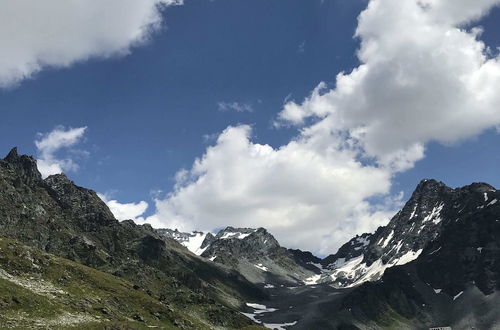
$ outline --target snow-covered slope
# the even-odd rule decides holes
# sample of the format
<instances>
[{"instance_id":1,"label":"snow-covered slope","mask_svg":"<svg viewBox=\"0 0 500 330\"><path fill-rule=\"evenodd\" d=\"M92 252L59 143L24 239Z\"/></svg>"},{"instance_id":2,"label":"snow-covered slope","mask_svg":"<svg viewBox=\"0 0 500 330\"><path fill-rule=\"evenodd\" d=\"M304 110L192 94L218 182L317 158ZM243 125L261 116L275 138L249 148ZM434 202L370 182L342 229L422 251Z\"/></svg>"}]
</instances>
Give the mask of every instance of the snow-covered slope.
<instances>
[{"instance_id":1,"label":"snow-covered slope","mask_svg":"<svg viewBox=\"0 0 500 330\"><path fill-rule=\"evenodd\" d=\"M374 233L357 236L340 248L336 254L329 256L321 262L325 270L318 282L332 283L336 287L352 287L367 281L374 281L379 279L388 268L408 263L418 258L424 248L439 237L444 223L455 219L450 219L452 212L459 210L463 210L467 208L480 209L494 205L496 190L489 185L480 183L465 187L454 189L434 180L423 180L418 186L410 199L399 213L395 215L387 226L381 227ZM468 199L472 191L473 201L462 198L467 193Z\"/></svg>"},{"instance_id":2,"label":"snow-covered slope","mask_svg":"<svg viewBox=\"0 0 500 330\"><path fill-rule=\"evenodd\" d=\"M193 253L197 255L201 255L205 251L208 246L203 244L205 241L209 233L198 232L186 233L180 232L177 230L161 229L156 230L163 235L174 239L184 246Z\"/></svg>"}]
</instances>

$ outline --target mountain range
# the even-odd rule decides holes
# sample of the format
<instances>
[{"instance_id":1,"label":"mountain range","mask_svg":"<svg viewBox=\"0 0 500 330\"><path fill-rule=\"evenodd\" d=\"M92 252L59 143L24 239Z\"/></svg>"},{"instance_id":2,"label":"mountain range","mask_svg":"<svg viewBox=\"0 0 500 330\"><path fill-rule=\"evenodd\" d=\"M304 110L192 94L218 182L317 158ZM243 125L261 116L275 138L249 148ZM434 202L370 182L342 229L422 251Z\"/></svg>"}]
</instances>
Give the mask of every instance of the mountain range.
<instances>
[{"instance_id":1,"label":"mountain range","mask_svg":"<svg viewBox=\"0 0 500 330\"><path fill-rule=\"evenodd\" d=\"M406 204L387 224L374 232L359 235L344 244L336 253L320 258L306 251L286 249L264 228L226 228L215 233L185 233L172 229L155 229L148 225L138 225L130 220L119 222L94 191L77 186L62 173L42 179L34 158L18 154L15 148L0 162L0 323L7 328L32 328L139 329L153 327L172 329L423 329L447 325L455 329L500 329L500 192L487 183L476 183L460 188L451 188L436 180L422 180Z\"/></svg>"}]
</instances>

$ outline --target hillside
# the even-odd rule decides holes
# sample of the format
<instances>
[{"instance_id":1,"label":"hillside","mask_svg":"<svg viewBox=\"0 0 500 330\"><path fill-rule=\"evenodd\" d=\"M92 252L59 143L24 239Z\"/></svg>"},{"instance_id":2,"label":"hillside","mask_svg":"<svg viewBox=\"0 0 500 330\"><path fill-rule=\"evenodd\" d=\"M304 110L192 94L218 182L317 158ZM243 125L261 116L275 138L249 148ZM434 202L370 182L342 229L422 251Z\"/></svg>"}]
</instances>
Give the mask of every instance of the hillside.
<instances>
[{"instance_id":1,"label":"hillside","mask_svg":"<svg viewBox=\"0 0 500 330\"><path fill-rule=\"evenodd\" d=\"M152 296L149 291L125 280L66 259L54 256L26 246L10 239L0 238L0 323L2 327L23 328L63 328L67 327L90 328L101 328L106 326L144 328L151 326L168 329L180 328L191 329L210 329L209 325L175 307L175 302L161 301Z\"/></svg>"},{"instance_id":2,"label":"hillside","mask_svg":"<svg viewBox=\"0 0 500 330\"><path fill-rule=\"evenodd\" d=\"M14 239L33 248L80 263L123 279L144 290L158 301L174 304L180 310L188 311L193 317L213 327L236 328L253 324L236 310L246 301L266 298L265 294L233 270L206 262L188 251L175 241L160 236L149 226L139 226L130 221L118 222L95 192L77 186L64 175L55 175L43 180L32 157L18 154L15 148L0 163L0 231L4 237ZM4 271L11 272L8 267Z\"/></svg>"}]
</instances>

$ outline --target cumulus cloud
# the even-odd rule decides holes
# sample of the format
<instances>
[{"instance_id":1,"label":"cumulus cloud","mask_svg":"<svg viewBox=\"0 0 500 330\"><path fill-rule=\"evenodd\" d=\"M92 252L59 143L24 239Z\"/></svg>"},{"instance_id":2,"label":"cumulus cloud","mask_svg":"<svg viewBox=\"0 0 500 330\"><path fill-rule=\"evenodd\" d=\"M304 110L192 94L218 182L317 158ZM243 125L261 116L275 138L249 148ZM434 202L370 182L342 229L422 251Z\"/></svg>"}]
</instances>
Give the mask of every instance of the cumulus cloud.
<instances>
[{"instance_id":1,"label":"cumulus cloud","mask_svg":"<svg viewBox=\"0 0 500 330\"><path fill-rule=\"evenodd\" d=\"M144 220L141 216L145 213L149 205L146 201L141 201L137 203L121 203L116 200L110 198L105 194L98 194L99 198L104 202L105 202L117 220L123 221L124 220L132 220L140 222Z\"/></svg>"},{"instance_id":2,"label":"cumulus cloud","mask_svg":"<svg viewBox=\"0 0 500 330\"><path fill-rule=\"evenodd\" d=\"M500 122L500 95L497 90L500 85L500 66L498 57L491 58L484 43L479 40L480 32L478 28L467 30L456 25L475 20L500 1L485 0L476 2L444 0L372 0L365 11L360 15L356 35L362 41L358 55L361 65L348 74L340 73L337 77L335 88L328 90L322 82L303 103L288 102L279 116L282 122L301 126L308 118L332 122L331 130L342 131L359 143L368 156L374 157L385 165L396 164L402 171L423 156L423 146L430 141L453 143L476 135Z\"/></svg>"},{"instance_id":3,"label":"cumulus cloud","mask_svg":"<svg viewBox=\"0 0 500 330\"><path fill-rule=\"evenodd\" d=\"M339 136L302 135L296 140L278 149L251 142L251 128L247 126L228 127L219 137L215 145L210 147L202 158L195 161L192 169L180 171L176 177L177 184L173 193L164 200L156 200L156 214L146 220L157 227L163 226L185 230L201 229L208 230L226 225L243 226L262 226L268 228L287 246L304 247L325 253L334 245L347 239L354 233L368 231L384 223L391 213L384 208L377 208L365 201L369 197L388 194L390 187L390 172L384 169L363 164L355 159L355 152L342 146Z\"/></svg>"},{"instance_id":4,"label":"cumulus cloud","mask_svg":"<svg viewBox=\"0 0 500 330\"><path fill-rule=\"evenodd\" d=\"M249 104L236 102L219 102L217 103L218 107L218 110L223 112L225 111L246 112L252 112L254 111L253 107Z\"/></svg>"},{"instance_id":5,"label":"cumulus cloud","mask_svg":"<svg viewBox=\"0 0 500 330\"><path fill-rule=\"evenodd\" d=\"M0 87L7 87L15 85L24 79L29 78L46 67L67 67L76 62L94 58L106 58L117 55L127 54L131 48L146 41L154 31L162 26L161 8L170 5L181 4L183 0L76 0L72 1L62 0L41 1L33 0L5 0L0 2L0 39L2 43L2 55L0 59Z\"/></svg>"},{"instance_id":6,"label":"cumulus cloud","mask_svg":"<svg viewBox=\"0 0 500 330\"><path fill-rule=\"evenodd\" d=\"M38 154L37 164L39 170L44 178L51 175L61 173L67 171L76 171L78 168L78 164L70 157L61 158L57 156L58 152L64 149L71 151L76 151L77 154L81 155L87 152L79 150L74 150L73 147L77 144L82 141L87 127L73 128L66 128L62 126L58 126L52 131L45 134L39 133L39 139L35 141Z\"/></svg>"},{"instance_id":7,"label":"cumulus cloud","mask_svg":"<svg viewBox=\"0 0 500 330\"><path fill-rule=\"evenodd\" d=\"M156 213L146 220L157 226L165 226L184 230L211 229L227 225L242 226L263 226L270 229L285 246L309 249L318 253L330 253L355 234L372 230L388 221L390 215L400 206L402 195L390 195L393 174L410 168L424 156L426 142L455 143L500 124L499 98L500 74L499 58L490 56L485 44L480 41L480 28L467 29L460 27L477 19L500 1L483 0L475 2L450 0L371 0L360 16L356 34L361 43L357 55L361 64L351 72L338 74L335 87L328 90L326 83L320 83L303 103L287 102L278 117L278 125L296 125L299 130L295 139L278 148L252 142L250 126L228 127L190 169L179 171L174 190L164 199L156 200Z\"/></svg>"}]
</instances>

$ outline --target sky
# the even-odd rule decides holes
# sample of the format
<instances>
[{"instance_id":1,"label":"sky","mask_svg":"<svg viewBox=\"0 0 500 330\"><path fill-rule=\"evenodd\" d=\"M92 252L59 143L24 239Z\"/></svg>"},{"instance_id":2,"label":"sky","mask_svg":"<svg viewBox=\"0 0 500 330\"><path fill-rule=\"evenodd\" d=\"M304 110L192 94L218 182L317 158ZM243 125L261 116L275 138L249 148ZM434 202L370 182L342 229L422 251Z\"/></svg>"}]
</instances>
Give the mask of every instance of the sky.
<instances>
[{"instance_id":1,"label":"sky","mask_svg":"<svg viewBox=\"0 0 500 330\"><path fill-rule=\"evenodd\" d=\"M500 0L191 0L90 0L64 1L7 0L0 3L0 154L17 145L20 152L36 156L43 176L63 172L79 185L95 190L119 220L129 219L159 227L211 231L227 226L268 228L284 246L308 250L326 256L355 235L372 231L388 222L409 197L421 178L435 178L455 188L482 180L500 188L500 86Z\"/></svg>"}]
</instances>

